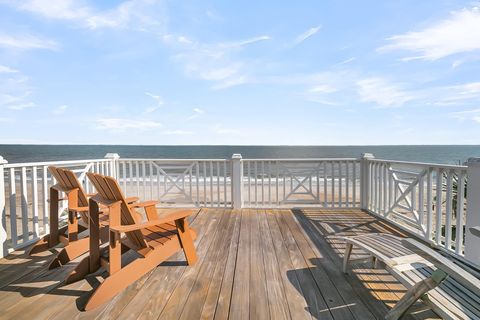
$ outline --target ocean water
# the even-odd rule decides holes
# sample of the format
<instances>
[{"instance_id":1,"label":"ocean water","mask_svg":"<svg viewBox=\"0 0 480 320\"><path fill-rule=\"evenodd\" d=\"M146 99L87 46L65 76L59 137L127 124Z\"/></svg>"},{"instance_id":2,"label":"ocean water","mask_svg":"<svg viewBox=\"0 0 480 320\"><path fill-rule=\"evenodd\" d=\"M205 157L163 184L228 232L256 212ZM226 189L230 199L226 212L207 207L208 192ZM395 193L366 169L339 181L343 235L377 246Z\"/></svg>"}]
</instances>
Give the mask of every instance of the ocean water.
<instances>
[{"instance_id":1,"label":"ocean water","mask_svg":"<svg viewBox=\"0 0 480 320\"><path fill-rule=\"evenodd\" d=\"M108 145L0 145L0 155L10 163L46 161L92 159L103 158L106 153L112 152L117 153L124 158L201 158L206 159L211 158L222 159L229 158L235 153L241 153L244 158L319 158L342 157L358 157L363 153L372 153L376 158L396 160L450 164L462 164L470 157L480 157L480 145L466 145L384 146L197 146L142 146Z\"/></svg>"}]
</instances>

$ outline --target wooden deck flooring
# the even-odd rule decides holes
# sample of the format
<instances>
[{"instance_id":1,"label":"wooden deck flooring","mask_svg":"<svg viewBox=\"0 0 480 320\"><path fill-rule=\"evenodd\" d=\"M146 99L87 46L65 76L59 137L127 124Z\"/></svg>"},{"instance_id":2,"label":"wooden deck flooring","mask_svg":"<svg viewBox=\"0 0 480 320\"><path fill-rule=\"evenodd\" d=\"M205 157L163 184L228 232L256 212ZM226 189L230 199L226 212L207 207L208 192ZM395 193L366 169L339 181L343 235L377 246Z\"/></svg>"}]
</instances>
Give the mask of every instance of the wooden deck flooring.
<instances>
[{"instance_id":1,"label":"wooden deck flooring","mask_svg":"<svg viewBox=\"0 0 480 320\"><path fill-rule=\"evenodd\" d=\"M183 254L179 253L132 285L108 303L99 308L89 312L80 311L93 287L97 285L103 273L69 285L62 285L59 281L74 266L75 262L56 270L48 271L45 266L53 257L52 252L46 252L30 258L20 251L0 260L0 318L15 319L240 319L382 319L388 310L405 292L405 288L383 269L372 269L368 264L355 264L348 276L342 273L341 266L344 244L337 236L369 232L386 232L403 235L399 230L359 210L323 210L319 209L289 210L242 210L204 209L193 218L191 223L198 233L196 244L199 260L195 266L186 266ZM438 319L435 314L418 303L416 312L404 319Z\"/></svg>"}]
</instances>

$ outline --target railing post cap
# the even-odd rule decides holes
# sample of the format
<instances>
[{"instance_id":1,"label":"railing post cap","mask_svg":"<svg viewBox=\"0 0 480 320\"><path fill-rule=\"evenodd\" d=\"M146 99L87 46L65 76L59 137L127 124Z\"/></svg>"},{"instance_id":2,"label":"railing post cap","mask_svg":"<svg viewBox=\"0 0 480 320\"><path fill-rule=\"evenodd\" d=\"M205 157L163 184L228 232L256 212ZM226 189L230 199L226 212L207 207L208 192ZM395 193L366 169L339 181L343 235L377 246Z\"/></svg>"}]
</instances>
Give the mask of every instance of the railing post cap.
<instances>
[{"instance_id":1,"label":"railing post cap","mask_svg":"<svg viewBox=\"0 0 480 320\"><path fill-rule=\"evenodd\" d=\"M120 157L118 153L107 153L104 158L111 159L119 159Z\"/></svg>"},{"instance_id":2,"label":"railing post cap","mask_svg":"<svg viewBox=\"0 0 480 320\"><path fill-rule=\"evenodd\" d=\"M9 162L1 156L0 157L0 165L2 164L6 164Z\"/></svg>"},{"instance_id":3,"label":"railing post cap","mask_svg":"<svg viewBox=\"0 0 480 320\"><path fill-rule=\"evenodd\" d=\"M233 160L238 159L242 159L242 155L240 154L233 154L232 157Z\"/></svg>"},{"instance_id":4,"label":"railing post cap","mask_svg":"<svg viewBox=\"0 0 480 320\"><path fill-rule=\"evenodd\" d=\"M373 159L376 157L371 153L363 153L361 158L364 159Z\"/></svg>"},{"instance_id":5,"label":"railing post cap","mask_svg":"<svg viewBox=\"0 0 480 320\"><path fill-rule=\"evenodd\" d=\"M480 167L480 157L470 157L472 158L468 158L467 162L465 164L468 166L473 167L471 166Z\"/></svg>"}]
</instances>

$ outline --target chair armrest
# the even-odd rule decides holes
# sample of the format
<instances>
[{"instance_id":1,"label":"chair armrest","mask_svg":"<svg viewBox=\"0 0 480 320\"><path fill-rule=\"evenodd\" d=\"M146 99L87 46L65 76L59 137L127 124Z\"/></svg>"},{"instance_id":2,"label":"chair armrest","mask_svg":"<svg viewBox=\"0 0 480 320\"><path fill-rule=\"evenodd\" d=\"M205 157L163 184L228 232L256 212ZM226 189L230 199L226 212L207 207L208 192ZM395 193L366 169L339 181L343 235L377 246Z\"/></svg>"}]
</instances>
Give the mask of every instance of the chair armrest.
<instances>
[{"instance_id":1,"label":"chair armrest","mask_svg":"<svg viewBox=\"0 0 480 320\"><path fill-rule=\"evenodd\" d=\"M67 209L74 211L80 212L84 212L89 211L89 207L87 206L83 206L81 207L70 207Z\"/></svg>"},{"instance_id":2,"label":"chair armrest","mask_svg":"<svg viewBox=\"0 0 480 320\"><path fill-rule=\"evenodd\" d=\"M478 295L480 295L480 280L450 260L439 254L439 253L423 244L411 238L407 238L401 242L408 248L412 250L416 253L422 256L426 259L430 261L438 268L445 272L464 286L476 293Z\"/></svg>"},{"instance_id":3,"label":"chair armrest","mask_svg":"<svg viewBox=\"0 0 480 320\"><path fill-rule=\"evenodd\" d=\"M142 223L127 225L114 226L110 226L110 230L115 232L122 233L134 231L139 230L158 225L178 220L183 219L191 215L195 210L180 210L176 211L166 214L165 216L158 219Z\"/></svg>"},{"instance_id":4,"label":"chair armrest","mask_svg":"<svg viewBox=\"0 0 480 320\"><path fill-rule=\"evenodd\" d=\"M138 201L139 199L139 197L129 197L125 198L125 200L128 204L132 204Z\"/></svg>"},{"instance_id":5,"label":"chair armrest","mask_svg":"<svg viewBox=\"0 0 480 320\"><path fill-rule=\"evenodd\" d=\"M154 206L160 202L155 200L149 200L151 201L146 201L135 203L130 204L130 207L134 208L138 208Z\"/></svg>"}]
</instances>

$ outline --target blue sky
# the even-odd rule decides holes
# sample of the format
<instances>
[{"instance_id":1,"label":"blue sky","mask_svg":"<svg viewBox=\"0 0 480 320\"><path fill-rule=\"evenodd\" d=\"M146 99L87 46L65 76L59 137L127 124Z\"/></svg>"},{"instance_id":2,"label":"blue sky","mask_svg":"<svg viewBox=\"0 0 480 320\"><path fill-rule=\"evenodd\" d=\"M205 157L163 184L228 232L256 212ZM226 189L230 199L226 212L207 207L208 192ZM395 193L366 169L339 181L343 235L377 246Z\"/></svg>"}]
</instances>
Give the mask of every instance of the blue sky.
<instances>
[{"instance_id":1,"label":"blue sky","mask_svg":"<svg viewBox=\"0 0 480 320\"><path fill-rule=\"evenodd\" d=\"M341 145L382 144L479 144L480 138L480 3L446 0L424 1L160 1L148 0L128 1L36 0L18 1L0 0L0 143L135 144L246 144Z\"/></svg>"}]
</instances>

